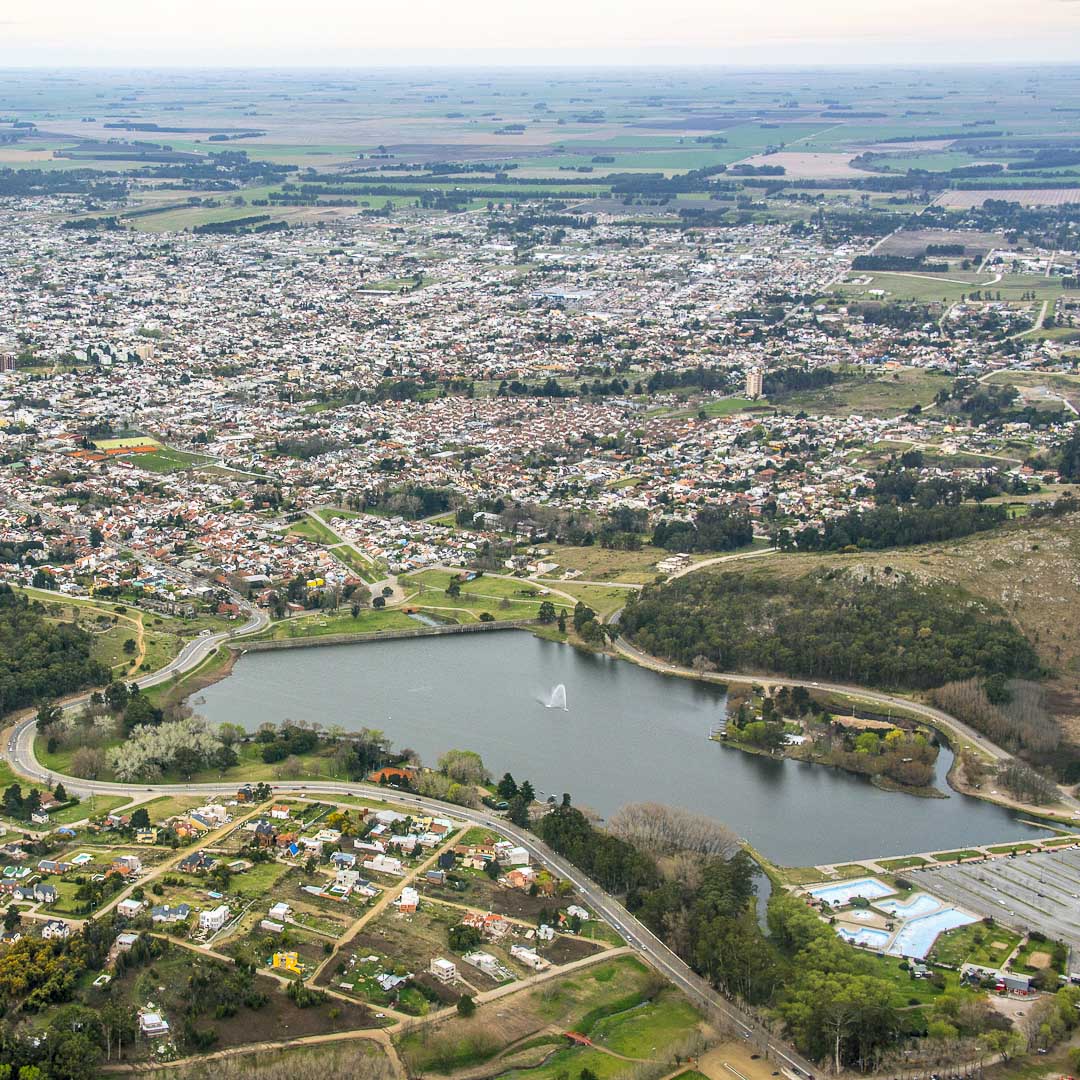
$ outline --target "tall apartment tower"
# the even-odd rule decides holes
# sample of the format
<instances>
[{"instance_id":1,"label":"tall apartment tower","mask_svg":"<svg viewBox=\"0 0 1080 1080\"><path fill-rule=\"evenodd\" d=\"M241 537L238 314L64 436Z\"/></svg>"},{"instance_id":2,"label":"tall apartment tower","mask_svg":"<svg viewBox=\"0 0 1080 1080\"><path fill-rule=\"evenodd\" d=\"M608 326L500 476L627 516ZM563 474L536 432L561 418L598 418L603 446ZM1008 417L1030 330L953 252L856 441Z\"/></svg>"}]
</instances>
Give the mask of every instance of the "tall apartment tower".
<instances>
[{"instance_id":1,"label":"tall apartment tower","mask_svg":"<svg viewBox=\"0 0 1080 1080\"><path fill-rule=\"evenodd\" d=\"M763 374L760 368L755 367L749 369L746 374L745 390L747 398L756 399L762 396L763 385Z\"/></svg>"}]
</instances>

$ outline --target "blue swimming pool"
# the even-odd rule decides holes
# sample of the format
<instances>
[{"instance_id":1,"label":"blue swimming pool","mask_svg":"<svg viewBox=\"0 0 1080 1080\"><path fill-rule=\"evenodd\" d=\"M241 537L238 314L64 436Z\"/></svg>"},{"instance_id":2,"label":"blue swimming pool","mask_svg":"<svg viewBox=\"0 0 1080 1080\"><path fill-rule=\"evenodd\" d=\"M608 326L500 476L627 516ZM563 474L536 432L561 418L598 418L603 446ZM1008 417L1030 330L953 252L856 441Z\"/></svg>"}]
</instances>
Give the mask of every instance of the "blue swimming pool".
<instances>
[{"instance_id":1,"label":"blue swimming pool","mask_svg":"<svg viewBox=\"0 0 1080 1080\"><path fill-rule=\"evenodd\" d=\"M904 925L888 948L888 953L921 959L925 959L937 937L942 932L978 921L976 917L954 908L947 908L933 914L911 920Z\"/></svg>"},{"instance_id":2,"label":"blue swimming pool","mask_svg":"<svg viewBox=\"0 0 1080 1080\"><path fill-rule=\"evenodd\" d=\"M906 920L916 919L935 911L941 906L941 902L934 897L924 893L916 893L905 901L897 899L883 901L875 905L881 909Z\"/></svg>"},{"instance_id":3,"label":"blue swimming pool","mask_svg":"<svg viewBox=\"0 0 1080 1080\"><path fill-rule=\"evenodd\" d=\"M890 934L885 931L866 927L862 927L854 931L842 927L837 930L839 935L852 943L883 950L889 941Z\"/></svg>"},{"instance_id":4,"label":"blue swimming pool","mask_svg":"<svg viewBox=\"0 0 1080 1080\"><path fill-rule=\"evenodd\" d=\"M871 901L893 894L895 890L875 878L863 878L810 889L810 895L834 905L842 906L850 903L853 898L860 897Z\"/></svg>"}]
</instances>

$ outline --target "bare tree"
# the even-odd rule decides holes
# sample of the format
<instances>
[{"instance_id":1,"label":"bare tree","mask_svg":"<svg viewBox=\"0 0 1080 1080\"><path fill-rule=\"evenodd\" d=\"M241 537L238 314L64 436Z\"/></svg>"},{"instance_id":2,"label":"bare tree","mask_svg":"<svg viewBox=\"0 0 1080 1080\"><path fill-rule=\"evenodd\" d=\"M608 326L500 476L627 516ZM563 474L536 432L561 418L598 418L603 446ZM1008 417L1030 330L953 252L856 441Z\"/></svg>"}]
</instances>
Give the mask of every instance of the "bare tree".
<instances>
[{"instance_id":1,"label":"bare tree","mask_svg":"<svg viewBox=\"0 0 1080 1080\"><path fill-rule=\"evenodd\" d=\"M608 827L613 834L642 849L661 855L674 855L685 852L729 858L738 850L738 840L734 833L710 818L687 810L654 803L632 803L623 807L609 820Z\"/></svg>"}]
</instances>

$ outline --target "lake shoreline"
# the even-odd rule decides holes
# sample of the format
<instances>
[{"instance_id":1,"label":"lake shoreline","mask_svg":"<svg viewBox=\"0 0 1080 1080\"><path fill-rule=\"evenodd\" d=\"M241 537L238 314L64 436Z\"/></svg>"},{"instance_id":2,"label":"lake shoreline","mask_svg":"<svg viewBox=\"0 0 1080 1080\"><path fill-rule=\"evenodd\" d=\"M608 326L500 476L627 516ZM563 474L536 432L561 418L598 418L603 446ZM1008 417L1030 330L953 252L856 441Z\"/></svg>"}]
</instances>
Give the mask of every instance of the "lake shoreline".
<instances>
[{"instance_id":1,"label":"lake shoreline","mask_svg":"<svg viewBox=\"0 0 1080 1080\"><path fill-rule=\"evenodd\" d=\"M897 799L862 776L837 769L813 769L798 761L713 751L708 737L726 714L726 696L717 682L684 677L656 681L659 673L639 664L614 664L610 652L555 648L545 636L529 633L476 641L470 636L365 643L365 649L285 650L272 657L241 653L231 679L218 678L197 708L212 724L227 720L254 730L260 722L304 721L383 729L397 745L413 747L423 759L433 761L448 749L466 747L482 754L493 772L531 778L538 791L576 793L607 817L627 802L643 799L683 806L726 823L782 864L824 863L869 850L899 855L925 847L926 829L939 830L946 845L1026 839L1033 834L1011 811L973 798ZM541 709L552 686L567 685L570 711ZM936 780L943 785L951 754L942 759Z\"/></svg>"}]
</instances>

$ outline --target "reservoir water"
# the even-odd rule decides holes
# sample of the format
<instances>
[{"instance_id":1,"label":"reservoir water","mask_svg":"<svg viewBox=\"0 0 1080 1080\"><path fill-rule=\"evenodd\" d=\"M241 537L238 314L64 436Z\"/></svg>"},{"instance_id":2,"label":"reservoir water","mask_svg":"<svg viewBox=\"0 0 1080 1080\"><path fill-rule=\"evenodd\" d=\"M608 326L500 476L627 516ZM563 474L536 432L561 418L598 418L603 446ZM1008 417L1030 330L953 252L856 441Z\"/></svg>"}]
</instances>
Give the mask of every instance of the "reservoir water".
<instances>
[{"instance_id":1,"label":"reservoir water","mask_svg":"<svg viewBox=\"0 0 1080 1080\"><path fill-rule=\"evenodd\" d=\"M192 704L213 725L229 720L253 731L260 723L290 720L382 729L397 747L411 747L430 765L448 748L475 749L492 772L530 780L543 795L568 793L606 817L629 801L657 801L705 813L727 825L777 863L802 865L951 848L1040 835L1006 809L952 792L944 781L952 755L943 749L938 762L938 785L950 798L928 799L879 790L863 778L823 767L752 755L708 741L707 736L724 714L725 698L716 686L658 674L627 662L587 653L518 631L254 652L241 657L230 677L202 691ZM547 707L558 684L565 686L566 710Z\"/></svg>"}]
</instances>

